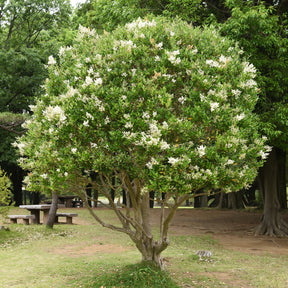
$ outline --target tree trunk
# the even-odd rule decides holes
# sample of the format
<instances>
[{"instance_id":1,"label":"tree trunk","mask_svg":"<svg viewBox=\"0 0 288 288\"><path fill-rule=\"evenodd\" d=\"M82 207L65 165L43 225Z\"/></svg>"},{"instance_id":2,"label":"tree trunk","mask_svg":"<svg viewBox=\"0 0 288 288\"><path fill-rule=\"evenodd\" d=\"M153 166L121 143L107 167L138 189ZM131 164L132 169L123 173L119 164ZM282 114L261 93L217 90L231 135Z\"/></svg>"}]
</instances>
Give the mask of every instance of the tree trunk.
<instances>
[{"instance_id":1,"label":"tree trunk","mask_svg":"<svg viewBox=\"0 0 288 288\"><path fill-rule=\"evenodd\" d=\"M162 251L168 247L168 243L167 238L160 233L159 241L155 241L151 232L151 226L150 203L150 196L148 192L147 194L142 196L141 203L142 201L141 208L141 212L142 224L143 232L138 235L141 236L136 238L138 239L133 239L138 249L142 255L142 262L150 262L156 266L164 270L164 265L163 260L161 256ZM164 218L164 209L163 211L163 216Z\"/></svg>"},{"instance_id":2,"label":"tree trunk","mask_svg":"<svg viewBox=\"0 0 288 288\"><path fill-rule=\"evenodd\" d=\"M52 193L52 201L51 206L49 211L49 215L46 224L46 228L53 228L54 222L55 224L55 219L58 206L58 197L57 193L53 192Z\"/></svg>"},{"instance_id":3,"label":"tree trunk","mask_svg":"<svg viewBox=\"0 0 288 288\"><path fill-rule=\"evenodd\" d=\"M91 202L92 196L92 184L89 183L86 187L86 194L88 201L87 201L89 206L92 207L91 203L92 201Z\"/></svg>"},{"instance_id":4,"label":"tree trunk","mask_svg":"<svg viewBox=\"0 0 288 288\"><path fill-rule=\"evenodd\" d=\"M281 209L287 209L287 202L286 183L286 152L280 149L276 149L278 165L278 173L277 177L278 185L278 195Z\"/></svg>"},{"instance_id":5,"label":"tree trunk","mask_svg":"<svg viewBox=\"0 0 288 288\"><path fill-rule=\"evenodd\" d=\"M228 209L234 209L232 210L240 209L244 208L243 199L243 191L237 191L239 192L234 192L228 193Z\"/></svg>"},{"instance_id":6,"label":"tree trunk","mask_svg":"<svg viewBox=\"0 0 288 288\"><path fill-rule=\"evenodd\" d=\"M222 209L226 206L226 202L225 199L227 196L225 192L221 192L220 194L219 201L217 205L217 209Z\"/></svg>"},{"instance_id":7,"label":"tree trunk","mask_svg":"<svg viewBox=\"0 0 288 288\"><path fill-rule=\"evenodd\" d=\"M161 253L163 250L154 240L150 239L147 238L145 242L143 238L141 241L141 242L138 243L137 241L136 246L141 253L142 255L142 262L146 262L151 263L156 266L162 268L160 269L164 270L164 264L163 259L161 255Z\"/></svg>"},{"instance_id":8,"label":"tree trunk","mask_svg":"<svg viewBox=\"0 0 288 288\"><path fill-rule=\"evenodd\" d=\"M236 192L232 192L228 194L228 209L232 209L235 210L237 209L237 205Z\"/></svg>"},{"instance_id":9,"label":"tree trunk","mask_svg":"<svg viewBox=\"0 0 288 288\"><path fill-rule=\"evenodd\" d=\"M264 197L264 212L262 217L261 222L255 229L255 234L259 235L280 236L286 236L288 233L288 225L284 221L281 216L279 211L280 209L280 204L278 198L278 171L277 152L274 147L269 156L267 161L264 165L259 172L260 188L262 193Z\"/></svg>"},{"instance_id":10,"label":"tree trunk","mask_svg":"<svg viewBox=\"0 0 288 288\"><path fill-rule=\"evenodd\" d=\"M194 199L194 208L203 208L208 207L208 196L206 195L201 196L197 196L197 194L201 194L203 192L201 189L200 191L196 193L196 197Z\"/></svg>"},{"instance_id":11,"label":"tree trunk","mask_svg":"<svg viewBox=\"0 0 288 288\"><path fill-rule=\"evenodd\" d=\"M204 195L200 197L200 204L201 208L205 208L208 207L208 195Z\"/></svg>"}]
</instances>

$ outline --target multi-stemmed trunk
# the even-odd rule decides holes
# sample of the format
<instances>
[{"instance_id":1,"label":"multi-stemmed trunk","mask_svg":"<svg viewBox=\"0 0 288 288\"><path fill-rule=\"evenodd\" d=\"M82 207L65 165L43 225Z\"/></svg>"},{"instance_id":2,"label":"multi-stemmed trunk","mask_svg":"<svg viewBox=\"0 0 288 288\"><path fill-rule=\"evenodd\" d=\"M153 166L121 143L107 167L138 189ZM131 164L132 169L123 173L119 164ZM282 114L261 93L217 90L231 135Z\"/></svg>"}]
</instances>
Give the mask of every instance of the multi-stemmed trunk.
<instances>
[{"instance_id":1,"label":"multi-stemmed trunk","mask_svg":"<svg viewBox=\"0 0 288 288\"><path fill-rule=\"evenodd\" d=\"M149 193L141 193L141 185L138 179L131 181L127 175L118 175L119 179L121 179L123 183L123 188L128 196L130 205L123 205L122 207L118 207L114 202L110 192L111 182L108 176L103 175L99 175L99 183L93 183L93 188L97 190L108 199L109 204L103 203L99 200L98 202L105 206L110 208L113 210L119 221L118 225L110 224L104 221L97 215L97 211L88 205L87 196L82 188L83 194L79 196L86 202L86 206L96 221L100 223L104 227L110 228L115 231L122 232L128 235L135 244L142 256L142 262L149 262L163 269L164 265L161 253L169 246L168 231L169 225L178 207L190 197L188 195L178 196L173 195L173 203L168 205L167 201L171 198L172 195L166 194L163 200L160 194L157 200L161 205L159 223L159 236L156 241L151 231L150 198Z\"/></svg>"},{"instance_id":2,"label":"multi-stemmed trunk","mask_svg":"<svg viewBox=\"0 0 288 288\"><path fill-rule=\"evenodd\" d=\"M141 211L142 225L141 229L138 230L135 235L129 235L136 245L137 248L140 252L142 256L142 262L149 262L154 264L159 267L164 268L164 264L161 255L162 251L163 251L167 248L169 243L167 235L167 231L164 231L163 221L164 219L164 209L162 209L162 215L160 221L162 228L160 228L160 236L158 241L155 241L151 232L151 228L150 201L149 194L145 194L141 200L142 204L140 208Z\"/></svg>"}]
</instances>

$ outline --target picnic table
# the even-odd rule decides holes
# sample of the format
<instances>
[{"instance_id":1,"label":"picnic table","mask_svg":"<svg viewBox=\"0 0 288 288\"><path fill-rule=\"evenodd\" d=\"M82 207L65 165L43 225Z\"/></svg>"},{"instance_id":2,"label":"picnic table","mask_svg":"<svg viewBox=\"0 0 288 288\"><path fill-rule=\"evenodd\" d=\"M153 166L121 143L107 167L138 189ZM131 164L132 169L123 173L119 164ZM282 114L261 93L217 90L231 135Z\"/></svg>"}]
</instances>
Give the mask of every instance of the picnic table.
<instances>
[{"instance_id":1,"label":"picnic table","mask_svg":"<svg viewBox=\"0 0 288 288\"><path fill-rule=\"evenodd\" d=\"M43 222L45 225L48 219L49 213L49 212L51 205L52 204L39 204L35 205L20 205L19 208L26 209L31 212L30 213L30 214L35 216L35 219L32 219L32 223L35 224L40 224L40 211L43 211ZM56 208L63 208L66 206L62 204L58 204L58 207Z\"/></svg>"},{"instance_id":2,"label":"picnic table","mask_svg":"<svg viewBox=\"0 0 288 288\"><path fill-rule=\"evenodd\" d=\"M20 205L19 208L26 209L31 212L30 213L30 214L35 216L35 217L32 221L33 224L40 224L40 211L43 211L43 223L46 223L49 215L49 211L51 206L50 204L39 204L35 205Z\"/></svg>"}]
</instances>

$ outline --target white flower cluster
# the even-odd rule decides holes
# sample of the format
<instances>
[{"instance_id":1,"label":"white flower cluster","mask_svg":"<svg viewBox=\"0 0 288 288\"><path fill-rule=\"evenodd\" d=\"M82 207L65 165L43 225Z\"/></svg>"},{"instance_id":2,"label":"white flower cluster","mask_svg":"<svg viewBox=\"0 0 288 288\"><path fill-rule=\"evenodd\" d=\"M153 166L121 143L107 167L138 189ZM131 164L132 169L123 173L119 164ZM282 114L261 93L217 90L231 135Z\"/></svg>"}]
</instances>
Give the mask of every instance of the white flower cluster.
<instances>
[{"instance_id":1,"label":"white flower cluster","mask_svg":"<svg viewBox=\"0 0 288 288\"><path fill-rule=\"evenodd\" d=\"M91 29L88 27L89 28L84 27L81 25L80 24L78 30L79 34L78 32L78 36L81 40L84 36L88 36L93 37L97 36L97 34L95 30L96 29Z\"/></svg>"},{"instance_id":2,"label":"white flower cluster","mask_svg":"<svg viewBox=\"0 0 288 288\"><path fill-rule=\"evenodd\" d=\"M22 142L15 142L11 144L13 145L11 146L18 148L19 150L20 155L23 156L24 156L25 152L26 143Z\"/></svg>"},{"instance_id":3,"label":"white flower cluster","mask_svg":"<svg viewBox=\"0 0 288 288\"><path fill-rule=\"evenodd\" d=\"M212 112L218 108L219 108L219 103L217 102L210 102L210 108L211 112Z\"/></svg>"},{"instance_id":4,"label":"white flower cluster","mask_svg":"<svg viewBox=\"0 0 288 288\"><path fill-rule=\"evenodd\" d=\"M48 65L55 65L57 63L53 56L52 55L48 57Z\"/></svg>"},{"instance_id":5,"label":"white flower cluster","mask_svg":"<svg viewBox=\"0 0 288 288\"><path fill-rule=\"evenodd\" d=\"M100 110L98 111L104 112L105 110L104 104L97 96L93 95L92 96L92 100L93 98L95 102L95 106Z\"/></svg>"},{"instance_id":6,"label":"white flower cluster","mask_svg":"<svg viewBox=\"0 0 288 288\"><path fill-rule=\"evenodd\" d=\"M215 171L214 169L212 174L212 171L209 169L200 169L197 165L195 166L190 166L191 173L186 173L188 174L184 175L186 180L196 180L205 181L212 176L214 176L218 174L218 171L216 167Z\"/></svg>"},{"instance_id":7,"label":"white flower cluster","mask_svg":"<svg viewBox=\"0 0 288 288\"><path fill-rule=\"evenodd\" d=\"M237 121L240 121L245 118L245 113L241 113L241 114L235 116L237 117L235 117Z\"/></svg>"},{"instance_id":8,"label":"white flower cluster","mask_svg":"<svg viewBox=\"0 0 288 288\"><path fill-rule=\"evenodd\" d=\"M93 121L94 120L94 116L92 115L88 112L86 112L86 118L87 118L83 123L84 126L89 127L89 121L92 120Z\"/></svg>"},{"instance_id":9,"label":"white flower cluster","mask_svg":"<svg viewBox=\"0 0 288 288\"><path fill-rule=\"evenodd\" d=\"M198 146L200 147L197 147L197 152L200 157L203 157L206 153L206 147L202 145Z\"/></svg>"},{"instance_id":10,"label":"white flower cluster","mask_svg":"<svg viewBox=\"0 0 288 288\"><path fill-rule=\"evenodd\" d=\"M158 44L154 44L156 45L154 46L160 50L164 49L163 48L163 42L159 42Z\"/></svg>"},{"instance_id":11,"label":"white flower cluster","mask_svg":"<svg viewBox=\"0 0 288 288\"><path fill-rule=\"evenodd\" d=\"M232 59L229 55L229 57L227 57L223 55L222 54L219 58L219 61L217 61L210 59L206 60L206 64L211 67L221 68L226 67L227 64L232 61Z\"/></svg>"},{"instance_id":12,"label":"white flower cluster","mask_svg":"<svg viewBox=\"0 0 288 288\"><path fill-rule=\"evenodd\" d=\"M210 66L211 67L215 67L220 68L221 66L219 63L219 62L209 59L210 60L206 60L206 64Z\"/></svg>"},{"instance_id":13,"label":"white flower cluster","mask_svg":"<svg viewBox=\"0 0 288 288\"><path fill-rule=\"evenodd\" d=\"M235 96L236 100L241 94L242 93L241 90L237 89L233 89L231 90L232 94Z\"/></svg>"},{"instance_id":14,"label":"white flower cluster","mask_svg":"<svg viewBox=\"0 0 288 288\"><path fill-rule=\"evenodd\" d=\"M66 117L64 112L61 107L57 105L54 107L50 105L49 105L43 113L44 117L46 117L48 121L58 121L58 124L62 124L66 121Z\"/></svg>"},{"instance_id":15,"label":"white flower cluster","mask_svg":"<svg viewBox=\"0 0 288 288\"><path fill-rule=\"evenodd\" d=\"M252 75L250 76L254 78L256 75L256 69L254 65L248 62L243 62L244 70L242 71L246 74L248 73Z\"/></svg>"},{"instance_id":16,"label":"white flower cluster","mask_svg":"<svg viewBox=\"0 0 288 288\"><path fill-rule=\"evenodd\" d=\"M183 96L182 96L178 98L178 101L182 104L184 104L187 100L187 98Z\"/></svg>"},{"instance_id":17,"label":"white flower cluster","mask_svg":"<svg viewBox=\"0 0 288 288\"><path fill-rule=\"evenodd\" d=\"M74 89L74 88L68 85L68 88L66 94L63 94L59 97L61 97L61 99L65 100L63 99L67 99L74 96L75 94L79 94L79 93L78 89Z\"/></svg>"},{"instance_id":18,"label":"white flower cluster","mask_svg":"<svg viewBox=\"0 0 288 288\"><path fill-rule=\"evenodd\" d=\"M136 48L137 47L136 44L134 44L132 40L119 40L121 41L116 40L115 39L114 44L113 50L116 51L119 47L123 47L127 49L129 51L133 50L132 49L132 48Z\"/></svg>"},{"instance_id":19,"label":"white flower cluster","mask_svg":"<svg viewBox=\"0 0 288 288\"><path fill-rule=\"evenodd\" d=\"M180 164L181 163L183 159L179 158L171 157L168 158L168 163L172 165L173 166L177 165L175 164Z\"/></svg>"},{"instance_id":20,"label":"white flower cluster","mask_svg":"<svg viewBox=\"0 0 288 288\"><path fill-rule=\"evenodd\" d=\"M256 81L252 80L254 79L249 79L249 80L245 82L241 82L240 85L241 88L246 88L244 87L250 88L254 88L255 86L255 89L257 85Z\"/></svg>"},{"instance_id":21,"label":"white flower cluster","mask_svg":"<svg viewBox=\"0 0 288 288\"><path fill-rule=\"evenodd\" d=\"M146 19L142 19L139 17L138 19L130 23L127 23L125 26L129 32L134 32L137 28L137 30L141 29L145 27L151 27L156 26L156 23L154 19L151 21L150 21Z\"/></svg>"},{"instance_id":22,"label":"white flower cluster","mask_svg":"<svg viewBox=\"0 0 288 288\"><path fill-rule=\"evenodd\" d=\"M157 123L157 121L153 120L150 119L150 117L149 113L144 111L142 117L149 126L149 127L148 131L144 131L136 133L134 132L128 131L124 131L122 132L123 138L127 139L128 140L133 141L135 140L134 144L140 146L147 148L148 148L152 146L158 146L162 151L166 150L170 148L170 144L165 141L161 139L162 134L161 130L167 130L168 128L168 124L164 121L161 126L161 124ZM133 125L130 120L130 115L128 114L124 114L124 117L127 121L124 126L127 129L132 129ZM157 112L153 113L153 117L154 117L158 114L156 113Z\"/></svg>"},{"instance_id":23,"label":"white flower cluster","mask_svg":"<svg viewBox=\"0 0 288 288\"><path fill-rule=\"evenodd\" d=\"M153 157L152 157L149 162L146 163L146 166L151 170L153 167L153 165L157 165L160 163Z\"/></svg>"},{"instance_id":24,"label":"white flower cluster","mask_svg":"<svg viewBox=\"0 0 288 288\"><path fill-rule=\"evenodd\" d=\"M179 57L175 57L180 54L179 50L174 50L176 51L166 51L167 57L168 55L168 60L174 65L180 64L181 63L181 59Z\"/></svg>"},{"instance_id":25,"label":"white flower cluster","mask_svg":"<svg viewBox=\"0 0 288 288\"><path fill-rule=\"evenodd\" d=\"M222 54L219 58L219 62L222 63L223 63L224 66L230 62L232 61L232 59L229 55L229 57L227 57L223 55Z\"/></svg>"},{"instance_id":26,"label":"white flower cluster","mask_svg":"<svg viewBox=\"0 0 288 288\"><path fill-rule=\"evenodd\" d=\"M90 76L86 76L84 84L82 85L83 87L84 88L93 84L96 86L98 86L102 85L103 81L102 78L99 77L99 78L92 79Z\"/></svg>"}]
</instances>

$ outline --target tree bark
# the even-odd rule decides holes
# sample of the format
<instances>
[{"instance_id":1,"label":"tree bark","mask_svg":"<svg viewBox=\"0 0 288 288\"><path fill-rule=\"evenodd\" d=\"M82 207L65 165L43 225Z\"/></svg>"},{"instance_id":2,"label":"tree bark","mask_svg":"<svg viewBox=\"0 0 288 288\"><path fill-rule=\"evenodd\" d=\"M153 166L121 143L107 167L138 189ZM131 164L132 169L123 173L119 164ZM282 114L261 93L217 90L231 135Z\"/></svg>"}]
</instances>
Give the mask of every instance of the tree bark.
<instances>
[{"instance_id":1,"label":"tree bark","mask_svg":"<svg viewBox=\"0 0 288 288\"><path fill-rule=\"evenodd\" d=\"M150 197L149 193L142 196L140 208L141 209L141 213L143 233L140 232L138 239L133 239L138 249L142 255L142 262L149 262L162 269L164 269L164 263L161 255L162 251L168 247L169 243L166 236L167 232L164 227L162 230L161 228L159 240L155 241L151 232ZM160 221L163 228L164 222L163 224L164 218L164 207L161 208L162 215Z\"/></svg>"},{"instance_id":2,"label":"tree bark","mask_svg":"<svg viewBox=\"0 0 288 288\"><path fill-rule=\"evenodd\" d=\"M264 212L262 217L261 222L255 229L255 234L258 235L281 236L288 236L288 226L286 222L282 219L280 212L280 205L278 197L278 177L277 179L278 171L277 150L273 148L269 156L267 161L264 165L259 171L260 189L264 197Z\"/></svg>"},{"instance_id":3,"label":"tree bark","mask_svg":"<svg viewBox=\"0 0 288 288\"><path fill-rule=\"evenodd\" d=\"M226 207L227 205L226 206L227 202L226 204L227 200L226 202L227 194L225 192L221 192L219 197L219 201L216 207L218 208L216 209L222 209Z\"/></svg>"},{"instance_id":4,"label":"tree bark","mask_svg":"<svg viewBox=\"0 0 288 288\"><path fill-rule=\"evenodd\" d=\"M281 149L277 149L276 147L277 158L278 166L278 171L277 180L278 184L277 189L278 187L278 195L281 209L287 209L287 202L286 183L286 152Z\"/></svg>"},{"instance_id":5,"label":"tree bark","mask_svg":"<svg viewBox=\"0 0 288 288\"><path fill-rule=\"evenodd\" d=\"M243 191L236 191L238 192L234 192L228 193L228 209L234 209L232 210L240 209L244 208L243 199Z\"/></svg>"},{"instance_id":6,"label":"tree bark","mask_svg":"<svg viewBox=\"0 0 288 288\"><path fill-rule=\"evenodd\" d=\"M52 201L51 206L49 211L49 215L46 224L46 228L50 228L52 229L55 222L55 219L58 206L58 197L57 193L53 192L52 193Z\"/></svg>"}]
</instances>

